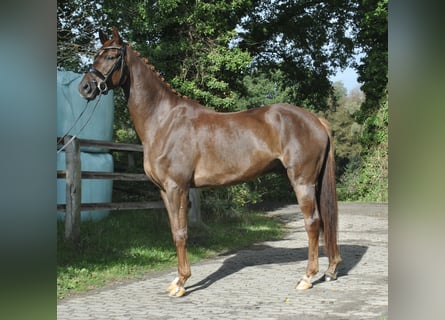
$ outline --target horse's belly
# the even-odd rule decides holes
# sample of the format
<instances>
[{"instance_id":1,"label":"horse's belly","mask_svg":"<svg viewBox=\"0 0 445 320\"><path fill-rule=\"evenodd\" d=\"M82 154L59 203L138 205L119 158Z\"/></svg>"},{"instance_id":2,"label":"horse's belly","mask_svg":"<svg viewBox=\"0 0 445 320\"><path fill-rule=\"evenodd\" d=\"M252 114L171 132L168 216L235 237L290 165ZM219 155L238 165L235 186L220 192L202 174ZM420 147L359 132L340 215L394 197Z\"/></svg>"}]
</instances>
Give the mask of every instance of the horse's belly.
<instances>
[{"instance_id":1,"label":"horse's belly","mask_svg":"<svg viewBox=\"0 0 445 320\"><path fill-rule=\"evenodd\" d=\"M222 160L213 160L199 163L195 170L194 177L194 185L197 187L231 185L251 180L269 171L275 167L280 163L278 159L267 156L259 157L254 157L234 158Z\"/></svg>"}]
</instances>

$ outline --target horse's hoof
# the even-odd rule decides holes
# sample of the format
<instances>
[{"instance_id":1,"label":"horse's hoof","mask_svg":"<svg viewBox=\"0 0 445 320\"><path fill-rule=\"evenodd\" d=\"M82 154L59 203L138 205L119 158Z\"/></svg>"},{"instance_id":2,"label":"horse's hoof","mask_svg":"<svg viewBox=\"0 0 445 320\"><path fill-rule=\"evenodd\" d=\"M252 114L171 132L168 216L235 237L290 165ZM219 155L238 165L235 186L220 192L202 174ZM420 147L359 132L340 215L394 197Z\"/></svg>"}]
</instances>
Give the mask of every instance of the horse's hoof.
<instances>
[{"instance_id":1,"label":"horse's hoof","mask_svg":"<svg viewBox=\"0 0 445 320\"><path fill-rule=\"evenodd\" d=\"M337 279L337 277L336 273L334 274L326 274L324 275L324 279L326 282L333 281Z\"/></svg>"},{"instance_id":2,"label":"horse's hoof","mask_svg":"<svg viewBox=\"0 0 445 320\"><path fill-rule=\"evenodd\" d=\"M297 290L306 290L312 288L311 277L304 276L299 282L296 287Z\"/></svg>"},{"instance_id":3,"label":"horse's hoof","mask_svg":"<svg viewBox=\"0 0 445 320\"><path fill-rule=\"evenodd\" d=\"M181 286L182 287L178 286L179 278L175 278L171 283L168 288L167 291L169 292L169 296L172 297L179 297L183 296L186 292L185 288Z\"/></svg>"},{"instance_id":4,"label":"horse's hoof","mask_svg":"<svg viewBox=\"0 0 445 320\"><path fill-rule=\"evenodd\" d=\"M297 284L296 289L299 290L306 290L312 288L312 284L306 282L302 280Z\"/></svg>"},{"instance_id":5,"label":"horse's hoof","mask_svg":"<svg viewBox=\"0 0 445 320\"><path fill-rule=\"evenodd\" d=\"M172 297L182 297L186 292L186 291L184 287L175 287L177 288L173 288L169 293L169 296Z\"/></svg>"},{"instance_id":6,"label":"horse's hoof","mask_svg":"<svg viewBox=\"0 0 445 320\"><path fill-rule=\"evenodd\" d=\"M178 287L179 278L177 276L170 284L167 289L168 292L170 292Z\"/></svg>"}]
</instances>

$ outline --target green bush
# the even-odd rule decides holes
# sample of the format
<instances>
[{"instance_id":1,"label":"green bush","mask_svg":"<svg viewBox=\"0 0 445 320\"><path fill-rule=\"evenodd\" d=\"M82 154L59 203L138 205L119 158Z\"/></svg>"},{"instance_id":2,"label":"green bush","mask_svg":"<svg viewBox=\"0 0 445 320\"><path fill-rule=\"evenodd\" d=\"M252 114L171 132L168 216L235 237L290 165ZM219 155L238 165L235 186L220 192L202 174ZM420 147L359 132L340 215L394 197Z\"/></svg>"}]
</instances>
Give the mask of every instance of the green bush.
<instances>
[{"instance_id":1,"label":"green bush","mask_svg":"<svg viewBox=\"0 0 445 320\"><path fill-rule=\"evenodd\" d=\"M223 220L235 218L239 218L244 212L243 207L250 203L258 203L261 199L261 195L250 188L249 183L243 183L238 185L208 189L203 190L202 197L202 204L201 202L202 210L205 212L204 216L215 218L219 220Z\"/></svg>"},{"instance_id":2,"label":"green bush","mask_svg":"<svg viewBox=\"0 0 445 320\"><path fill-rule=\"evenodd\" d=\"M202 210L210 217L223 220L227 218L240 217L247 210L244 210L248 205L255 204L265 201L282 202L296 202L294 193L286 175L274 173L272 173L258 178L252 181L232 186L207 189L204 190L202 196Z\"/></svg>"},{"instance_id":3,"label":"green bush","mask_svg":"<svg viewBox=\"0 0 445 320\"><path fill-rule=\"evenodd\" d=\"M388 104L387 100L381 106L379 112L374 116L367 120L366 125L372 128L375 133L372 138L364 137L375 142L371 145L367 153L360 158L350 162L347 167L345 172L340 179L338 186L338 191L339 199L345 201L367 201L388 202Z\"/></svg>"}]
</instances>

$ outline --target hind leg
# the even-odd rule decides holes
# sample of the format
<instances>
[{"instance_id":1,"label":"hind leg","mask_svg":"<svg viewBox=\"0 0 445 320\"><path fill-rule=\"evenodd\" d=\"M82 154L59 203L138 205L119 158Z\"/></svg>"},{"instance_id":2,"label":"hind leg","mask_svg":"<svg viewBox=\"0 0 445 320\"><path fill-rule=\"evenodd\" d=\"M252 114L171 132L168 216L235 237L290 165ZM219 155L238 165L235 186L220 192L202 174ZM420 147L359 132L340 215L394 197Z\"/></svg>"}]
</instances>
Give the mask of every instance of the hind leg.
<instances>
[{"instance_id":1,"label":"hind leg","mask_svg":"<svg viewBox=\"0 0 445 320\"><path fill-rule=\"evenodd\" d=\"M325 277L325 281L332 281L337 279L337 271L338 265L342 260L339 255L337 256L329 259L329 266L324 276Z\"/></svg>"},{"instance_id":2,"label":"hind leg","mask_svg":"<svg viewBox=\"0 0 445 320\"><path fill-rule=\"evenodd\" d=\"M336 250L334 254L330 255L329 256L329 264L328 268L325 273L324 276L325 281L332 281L337 279L337 272L338 266L342 261L341 257L338 251L338 247L336 245Z\"/></svg>"},{"instance_id":3,"label":"hind leg","mask_svg":"<svg viewBox=\"0 0 445 320\"><path fill-rule=\"evenodd\" d=\"M312 287L311 278L319 272L318 261L319 240L320 228L320 218L316 202L316 198L315 185L301 184L292 184L299 203L300 208L303 214L305 227L308 237L308 262L305 274L302 279L298 284L296 288L299 290L304 290Z\"/></svg>"}]
</instances>

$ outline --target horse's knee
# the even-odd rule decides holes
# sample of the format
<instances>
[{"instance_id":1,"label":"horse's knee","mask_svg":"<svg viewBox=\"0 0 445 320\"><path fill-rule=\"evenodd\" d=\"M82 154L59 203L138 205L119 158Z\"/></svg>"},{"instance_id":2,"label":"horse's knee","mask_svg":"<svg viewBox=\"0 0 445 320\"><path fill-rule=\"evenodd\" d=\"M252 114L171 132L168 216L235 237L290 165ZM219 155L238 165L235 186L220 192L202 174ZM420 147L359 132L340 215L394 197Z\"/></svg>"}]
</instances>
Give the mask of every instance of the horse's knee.
<instances>
[{"instance_id":1,"label":"horse's knee","mask_svg":"<svg viewBox=\"0 0 445 320\"><path fill-rule=\"evenodd\" d=\"M181 229L173 231L173 236L174 242L177 246L180 245L185 245L186 241L187 241L188 235L187 228L182 228L184 229Z\"/></svg>"}]
</instances>

